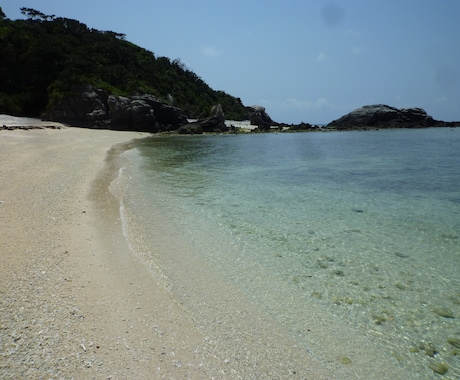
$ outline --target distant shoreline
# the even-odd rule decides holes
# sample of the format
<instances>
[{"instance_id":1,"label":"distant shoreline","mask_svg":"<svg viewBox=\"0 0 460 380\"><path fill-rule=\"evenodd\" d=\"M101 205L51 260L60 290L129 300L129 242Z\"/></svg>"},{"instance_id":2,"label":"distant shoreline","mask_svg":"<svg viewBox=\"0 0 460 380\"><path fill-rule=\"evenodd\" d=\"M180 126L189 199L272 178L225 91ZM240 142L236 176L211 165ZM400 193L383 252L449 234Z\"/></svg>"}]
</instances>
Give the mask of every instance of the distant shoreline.
<instances>
[{"instance_id":1,"label":"distant shoreline","mask_svg":"<svg viewBox=\"0 0 460 380\"><path fill-rule=\"evenodd\" d=\"M443 126L426 126L412 127L396 126L384 127L368 126L348 128L326 128L327 124L311 125L307 123L299 124L285 124L281 123L277 126L272 126L268 131L260 131L257 126L251 125L249 120L240 121L230 120L225 120L225 124L229 127L235 127L241 133L289 133L312 132L336 132L359 131L371 131L397 129L416 129L439 128L456 128L460 127L460 122L443 122ZM97 130L102 128L92 128L77 126L70 126L64 123L42 120L38 118L11 116L13 115L0 114L0 130L10 130L57 129L71 127ZM166 132L160 132L157 134L168 135L174 135L174 133ZM207 134L219 134L219 132L214 133L204 133ZM298 126L303 126L303 128L295 128ZM108 131L113 129L104 129Z\"/></svg>"}]
</instances>

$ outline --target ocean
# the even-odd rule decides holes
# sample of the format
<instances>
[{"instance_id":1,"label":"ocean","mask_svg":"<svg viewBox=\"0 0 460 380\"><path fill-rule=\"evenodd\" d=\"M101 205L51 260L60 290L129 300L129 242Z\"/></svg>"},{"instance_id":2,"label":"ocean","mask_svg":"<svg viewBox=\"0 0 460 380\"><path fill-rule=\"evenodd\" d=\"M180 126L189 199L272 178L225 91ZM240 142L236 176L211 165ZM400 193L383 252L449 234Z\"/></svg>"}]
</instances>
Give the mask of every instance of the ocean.
<instances>
[{"instance_id":1,"label":"ocean","mask_svg":"<svg viewBox=\"0 0 460 380\"><path fill-rule=\"evenodd\" d=\"M447 378L460 378L460 129L433 128L366 131L185 136L155 136L139 140L117 158L118 174L110 187L120 202L120 218L125 236L133 252L210 340L232 360L258 360L250 357L250 346L270 341L270 320L300 349L326 365L337 368L338 378L359 378L360 368L364 366L385 372L386 368L414 379L441 378L441 372Z\"/></svg>"}]
</instances>

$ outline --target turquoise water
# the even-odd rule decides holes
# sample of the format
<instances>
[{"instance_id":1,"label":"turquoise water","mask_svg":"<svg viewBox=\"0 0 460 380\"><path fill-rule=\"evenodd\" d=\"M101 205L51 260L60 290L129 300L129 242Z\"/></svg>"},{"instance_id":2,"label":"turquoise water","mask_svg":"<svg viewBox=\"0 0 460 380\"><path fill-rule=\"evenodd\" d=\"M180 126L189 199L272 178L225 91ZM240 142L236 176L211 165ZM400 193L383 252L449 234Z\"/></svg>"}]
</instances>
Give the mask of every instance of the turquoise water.
<instances>
[{"instance_id":1,"label":"turquoise water","mask_svg":"<svg viewBox=\"0 0 460 380\"><path fill-rule=\"evenodd\" d=\"M167 137L154 137L141 140L121 156L119 176L114 186L120 200L124 230L134 252L210 337L231 329L240 322L227 321L224 298L228 298L242 310L250 304L251 309L276 320L293 340L321 361L334 354L339 367L343 357L364 365L372 361L384 371L386 365L410 374L411 378L441 378L429 366L444 361L449 369L445 378L460 378L460 350L449 342L460 337L460 128L353 132ZM368 343L367 357L358 349ZM362 340L348 339L346 331ZM316 329L316 336L307 334ZM352 369L347 376L354 378Z\"/></svg>"}]
</instances>

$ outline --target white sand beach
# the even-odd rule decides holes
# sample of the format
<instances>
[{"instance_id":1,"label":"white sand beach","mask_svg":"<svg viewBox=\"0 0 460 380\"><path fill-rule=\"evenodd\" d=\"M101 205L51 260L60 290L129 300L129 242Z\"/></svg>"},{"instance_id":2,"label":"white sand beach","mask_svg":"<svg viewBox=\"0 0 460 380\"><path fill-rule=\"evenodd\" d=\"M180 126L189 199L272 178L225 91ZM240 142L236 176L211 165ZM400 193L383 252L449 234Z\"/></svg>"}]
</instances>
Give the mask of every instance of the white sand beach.
<instances>
[{"instance_id":1,"label":"white sand beach","mask_svg":"<svg viewBox=\"0 0 460 380\"><path fill-rule=\"evenodd\" d=\"M145 267L131 254L122 234L118 213L118 205L104 187L94 188L94 180L104 167L107 151L115 145L146 136L142 133L84 129L61 126L61 129L6 130L0 131L0 290L0 377L4 379L33 378L71 378L78 379L101 378L192 378L247 378L248 373L261 378L273 375L283 378L290 370L284 362L291 355L286 351L277 361L268 354L261 355L261 361L251 368L222 357L209 338L204 336L193 320L170 295L165 287L154 279ZM301 363L301 371L311 379L331 378L329 372L310 357L294 357L292 362ZM97 210L91 194L106 198L107 210ZM1 117L0 126L13 122ZM22 126L25 120L13 120Z\"/></svg>"},{"instance_id":2,"label":"white sand beach","mask_svg":"<svg viewBox=\"0 0 460 380\"><path fill-rule=\"evenodd\" d=\"M165 281L155 276L130 248L122 231L119 202L109 190L109 185L117 174L117 167L111 164L120 152L130 148L133 140L150 136L144 133L86 129L47 124L39 121L0 117L0 125L13 126L0 131L0 379L89 379L93 378L130 379L235 379L264 378L335 379L381 378L400 373L381 352L334 317L312 311L307 332L311 348L299 344L281 323L246 299L239 299L239 293L200 262L177 263L175 276L192 277L195 288L186 290L197 294L197 302L216 312L200 320L169 290ZM164 239L164 249L191 249L177 236ZM14 125L27 126L31 121L38 129L14 129ZM218 323L206 329L202 323Z\"/></svg>"}]
</instances>

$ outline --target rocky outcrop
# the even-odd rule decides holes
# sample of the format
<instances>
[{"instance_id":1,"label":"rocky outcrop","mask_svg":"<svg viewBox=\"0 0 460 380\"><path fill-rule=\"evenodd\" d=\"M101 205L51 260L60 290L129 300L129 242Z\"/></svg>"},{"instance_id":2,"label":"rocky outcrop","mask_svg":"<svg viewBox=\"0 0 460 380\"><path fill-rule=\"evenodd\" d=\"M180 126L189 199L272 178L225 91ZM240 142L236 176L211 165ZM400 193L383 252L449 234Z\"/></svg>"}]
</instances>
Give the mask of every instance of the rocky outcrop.
<instances>
[{"instance_id":1,"label":"rocky outcrop","mask_svg":"<svg viewBox=\"0 0 460 380\"><path fill-rule=\"evenodd\" d=\"M178 108L164 104L152 95L147 94L128 97L109 95L106 91L98 89L91 85L79 85L73 87L73 96L66 97L56 106L48 112L47 119L84 127L157 132L164 130L174 130L187 123L187 119Z\"/></svg>"},{"instance_id":2,"label":"rocky outcrop","mask_svg":"<svg viewBox=\"0 0 460 380\"><path fill-rule=\"evenodd\" d=\"M102 126L109 117L107 103L108 94L105 91L97 89L93 86L87 85L75 85L72 89L76 96L68 96L61 100L59 104L55 105L52 109L47 112L46 119L75 125L88 126L92 125Z\"/></svg>"},{"instance_id":3,"label":"rocky outcrop","mask_svg":"<svg viewBox=\"0 0 460 380\"><path fill-rule=\"evenodd\" d=\"M419 108L398 109L387 105L378 104L380 105L368 105L357 109L328 124L325 129L349 130L354 129L383 128L418 128L435 126L439 123L426 113L423 109Z\"/></svg>"},{"instance_id":4,"label":"rocky outcrop","mask_svg":"<svg viewBox=\"0 0 460 380\"><path fill-rule=\"evenodd\" d=\"M259 130L264 131L269 130L273 126L278 126L278 123L274 122L265 110L265 107L254 105L256 106L248 107L250 114L250 124L258 127Z\"/></svg>"},{"instance_id":5,"label":"rocky outcrop","mask_svg":"<svg viewBox=\"0 0 460 380\"><path fill-rule=\"evenodd\" d=\"M231 129L225 124L225 118L221 104L218 104L212 107L209 117L204 119L198 120L196 122L190 123L181 127L177 131L177 133L182 134L200 134L205 132L218 133L227 132Z\"/></svg>"}]
</instances>

